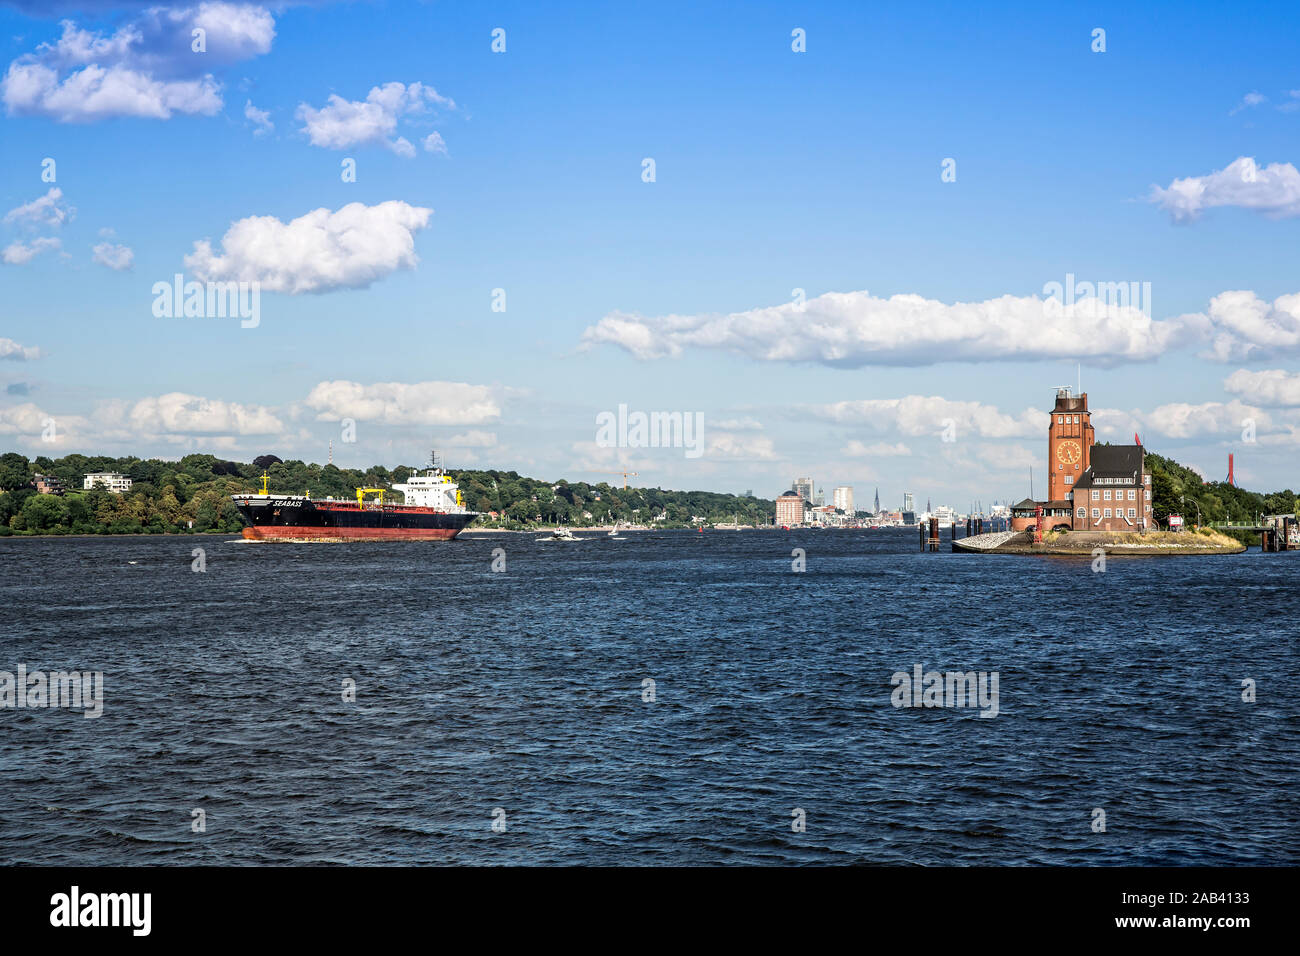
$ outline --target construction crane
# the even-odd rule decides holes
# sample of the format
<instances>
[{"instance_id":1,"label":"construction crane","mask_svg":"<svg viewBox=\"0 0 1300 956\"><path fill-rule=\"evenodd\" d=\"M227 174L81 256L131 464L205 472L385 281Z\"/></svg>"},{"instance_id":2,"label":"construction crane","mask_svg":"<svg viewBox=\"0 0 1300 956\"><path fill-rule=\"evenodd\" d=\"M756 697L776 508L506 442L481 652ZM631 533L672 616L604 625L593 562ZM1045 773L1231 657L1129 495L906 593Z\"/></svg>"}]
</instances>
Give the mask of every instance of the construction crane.
<instances>
[{"instance_id":1,"label":"construction crane","mask_svg":"<svg viewBox=\"0 0 1300 956\"><path fill-rule=\"evenodd\" d=\"M619 472L595 472L600 474L615 475L621 475L623 479L623 490L627 490L628 486L627 479L630 477L640 476L638 472L624 470Z\"/></svg>"}]
</instances>

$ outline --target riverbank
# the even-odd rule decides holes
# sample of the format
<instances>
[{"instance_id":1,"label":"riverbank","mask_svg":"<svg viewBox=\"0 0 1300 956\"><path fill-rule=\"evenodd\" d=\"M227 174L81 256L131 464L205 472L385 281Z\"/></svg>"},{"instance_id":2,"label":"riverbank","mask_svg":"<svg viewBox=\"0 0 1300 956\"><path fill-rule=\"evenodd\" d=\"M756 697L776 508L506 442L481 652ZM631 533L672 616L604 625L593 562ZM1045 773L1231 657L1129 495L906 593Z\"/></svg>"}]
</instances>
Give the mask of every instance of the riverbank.
<instances>
[{"instance_id":1,"label":"riverbank","mask_svg":"<svg viewBox=\"0 0 1300 956\"><path fill-rule=\"evenodd\" d=\"M1091 556L1100 548L1109 555L1135 555L1139 556L1237 554L1247 550L1247 546L1220 533L1204 530L1181 532L1152 531L1145 534L1089 531L1055 532L1044 533L1043 542L1034 542L1031 532L1001 532L978 535L956 540L952 545L955 551L968 553Z\"/></svg>"}]
</instances>

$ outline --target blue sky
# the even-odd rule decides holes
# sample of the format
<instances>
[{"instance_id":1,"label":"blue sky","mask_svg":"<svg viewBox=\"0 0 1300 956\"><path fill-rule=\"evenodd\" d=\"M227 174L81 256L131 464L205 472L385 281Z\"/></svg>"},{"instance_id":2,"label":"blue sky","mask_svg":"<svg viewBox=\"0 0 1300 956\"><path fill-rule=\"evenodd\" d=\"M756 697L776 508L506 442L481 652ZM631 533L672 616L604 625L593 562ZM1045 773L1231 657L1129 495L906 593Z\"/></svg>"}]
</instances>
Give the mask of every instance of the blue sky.
<instances>
[{"instance_id":1,"label":"blue sky","mask_svg":"<svg viewBox=\"0 0 1300 956\"><path fill-rule=\"evenodd\" d=\"M1231 450L1241 484L1264 490L1295 485L1300 433L1300 276L1295 264L1300 228L1300 9L1284 4L1232 9L1194 4L1045 9L1028 4L871 9L859 4L570 4L564 14L521 3L153 4L0 4L0 251L0 444L29 454L100 453L177 456L196 450L245 459L266 452L323 462L330 438L339 464L414 463L435 443L453 466L510 468L541 477L588 478L631 466L644 484L777 494L798 474L897 504L904 490L957 506L1025 496L1030 466L1042 474L1052 388L1082 378L1102 439L1144 443L1221 479ZM190 280L260 282L260 320L155 317L153 285L180 272ZM598 446L594 417L624 404L631 410L702 414L706 450ZM1060 315L1045 306L1046 284L1077 281L1150 283L1150 300ZM356 182L341 181L343 160L356 160ZM55 159L55 182L41 179L44 158ZM196 25L205 29L205 51L191 50Z\"/></svg>"}]
</instances>

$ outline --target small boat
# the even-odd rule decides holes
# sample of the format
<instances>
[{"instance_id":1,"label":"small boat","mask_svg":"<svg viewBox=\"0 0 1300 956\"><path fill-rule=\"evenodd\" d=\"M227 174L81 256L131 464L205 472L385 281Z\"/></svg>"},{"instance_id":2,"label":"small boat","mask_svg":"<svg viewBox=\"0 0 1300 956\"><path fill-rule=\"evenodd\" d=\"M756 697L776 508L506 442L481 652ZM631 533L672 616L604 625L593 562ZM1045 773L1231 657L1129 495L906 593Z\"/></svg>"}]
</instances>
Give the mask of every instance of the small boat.
<instances>
[{"instance_id":1,"label":"small boat","mask_svg":"<svg viewBox=\"0 0 1300 956\"><path fill-rule=\"evenodd\" d=\"M542 541L550 541L573 542L580 540L572 532L565 528L555 528L550 537L543 537L536 540Z\"/></svg>"}]
</instances>

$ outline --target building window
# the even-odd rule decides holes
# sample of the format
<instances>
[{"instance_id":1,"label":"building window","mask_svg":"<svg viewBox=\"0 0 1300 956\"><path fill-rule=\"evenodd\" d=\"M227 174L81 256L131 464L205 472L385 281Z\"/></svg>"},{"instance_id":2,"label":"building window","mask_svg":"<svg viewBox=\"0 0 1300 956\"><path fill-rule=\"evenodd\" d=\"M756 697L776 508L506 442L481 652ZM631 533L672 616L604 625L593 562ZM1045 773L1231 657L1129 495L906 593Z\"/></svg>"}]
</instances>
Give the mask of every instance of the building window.
<instances>
[{"instance_id":1,"label":"building window","mask_svg":"<svg viewBox=\"0 0 1300 956\"><path fill-rule=\"evenodd\" d=\"M1111 500L1111 493L1110 489L1106 489L1103 493L1104 499L1108 501Z\"/></svg>"},{"instance_id":2,"label":"building window","mask_svg":"<svg viewBox=\"0 0 1300 956\"><path fill-rule=\"evenodd\" d=\"M1100 493L1097 489L1093 489L1091 494L1092 500L1097 501L1095 500L1100 500Z\"/></svg>"},{"instance_id":3,"label":"building window","mask_svg":"<svg viewBox=\"0 0 1300 956\"><path fill-rule=\"evenodd\" d=\"M1108 518L1112 517L1112 508L1105 508L1104 511L1103 517Z\"/></svg>"},{"instance_id":4,"label":"building window","mask_svg":"<svg viewBox=\"0 0 1300 956\"><path fill-rule=\"evenodd\" d=\"M1151 477L1149 474L1144 476L1144 484L1150 484L1151 482Z\"/></svg>"},{"instance_id":5,"label":"building window","mask_svg":"<svg viewBox=\"0 0 1300 956\"><path fill-rule=\"evenodd\" d=\"M1145 492L1145 499L1149 501L1151 498L1151 492L1148 488Z\"/></svg>"},{"instance_id":6,"label":"building window","mask_svg":"<svg viewBox=\"0 0 1300 956\"><path fill-rule=\"evenodd\" d=\"M1068 473L1065 477L1065 484L1070 485L1073 483L1073 475L1068 475Z\"/></svg>"},{"instance_id":7,"label":"building window","mask_svg":"<svg viewBox=\"0 0 1300 956\"><path fill-rule=\"evenodd\" d=\"M1136 517L1136 509L1132 507L1127 509L1128 518L1132 518Z\"/></svg>"},{"instance_id":8,"label":"building window","mask_svg":"<svg viewBox=\"0 0 1300 956\"><path fill-rule=\"evenodd\" d=\"M1100 509L1093 507L1092 510L1092 516L1095 520L1100 517Z\"/></svg>"},{"instance_id":9,"label":"building window","mask_svg":"<svg viewBox=\"0 0 1300 956\"><path fill-rule=\"evenodd\" d=\"M1082 518L1086 518L1086 508L1077 508L1077 517Z\"/></svg>"},{"instance_id":10,"label":"building window","mask_svg":"<svg viewBox=\"0 0 1300 956\"><path fill-rule=\"evenodd\" d=\"M1074 417L1073 415L1073 423L1075 424L1079 424L1079 416L1075 415Z\"/></svg>"}]
</instances>

